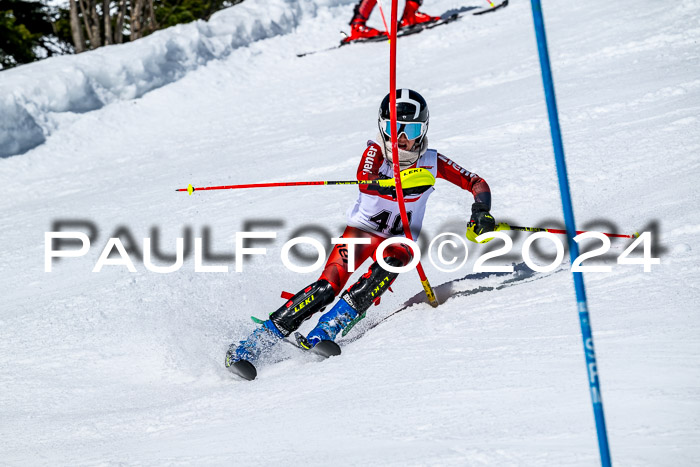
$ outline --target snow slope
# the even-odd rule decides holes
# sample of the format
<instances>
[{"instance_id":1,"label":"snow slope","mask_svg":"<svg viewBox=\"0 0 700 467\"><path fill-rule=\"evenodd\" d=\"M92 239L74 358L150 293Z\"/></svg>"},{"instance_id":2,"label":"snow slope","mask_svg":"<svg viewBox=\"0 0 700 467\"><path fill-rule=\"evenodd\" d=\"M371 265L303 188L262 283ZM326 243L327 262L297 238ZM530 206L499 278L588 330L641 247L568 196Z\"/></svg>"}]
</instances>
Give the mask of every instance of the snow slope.
<instances>
[{"instance_id":1,"label":"snow slope","mask_svg":"<svg viewBox=\"0 0 700 467\"><path fill-rule=\"evenodd\" d=\"M388 86L387 44L368 44L300 58L295 53L331 46L351 16L352 2L277 1L256 3L248 1L222 13L211 23L178 27L134 44L49 60L2 73L2 154L26 153L0 159L0 293L0 460L10 465L198 464L215 465L593 465L598 454L569 269L509 287L459 295L434 310L424 303L401 309L421 288L414 271L398 278L394 290L345 341L343 356L319 363L285 345L280 352L287 360L263 366L255 382L239 382L222 367L226 346L253 329L248 315L263 316L281 305L280 290L296 291L318 276L288 272L278 258L283 243L303 226L340 234L356 188L338 186L183 194L172 191L179 187L272 181L352 178L366 140L376 135L376 109ZM546 2L544 10L576 215L581 227L624 231L653 230L661 264L644 274L641 267L614 264L626 243L617 241L607 258L612 273L585 274L613 460L617 466L696 465L700 460L700 338L698 264L700 140L700 6L697 1L613 3L596 0L589 2ZM522 225L561 225L561 212L529 2L516 0L500 13L465 20L399 41L399 86L418 89L431 105L430 145L488 180L494 194L494 217ZM161 250L172 254L178 236L210 234L214 254L234 253L234 233L247 229L276 231L266 256L249 259L240 274L228 258L229 273L195 273L192 253L177 273L156 275L133 256L137 273L115 265L91 272L107 240L121 229L123 243L159 236ZM44 272L44 233L58 220L85 221L100 230L86 257L54 261L52 273ZM443 181L431 198L423 231L427 239L447 229L462 233L472 197ZM443 273L426 263L429 280L441 290L474 291L481 285L499 285L498 277L463 280L484 248L472 246L468 264L456 273ZM131 69L130 56L156 67L142 74L116 71ZM433 14L463 5L445 0L424 5ZM89 101L90 89L95 77L105 77L99 99ZM181 46L171 74L166 43ZM524 235L514 235L516 250L507 260L518 262ZM206 60L196 53L203 44L219 44ZM381 25L377 11L369 23Z\"/></svg>"}]
</instances>

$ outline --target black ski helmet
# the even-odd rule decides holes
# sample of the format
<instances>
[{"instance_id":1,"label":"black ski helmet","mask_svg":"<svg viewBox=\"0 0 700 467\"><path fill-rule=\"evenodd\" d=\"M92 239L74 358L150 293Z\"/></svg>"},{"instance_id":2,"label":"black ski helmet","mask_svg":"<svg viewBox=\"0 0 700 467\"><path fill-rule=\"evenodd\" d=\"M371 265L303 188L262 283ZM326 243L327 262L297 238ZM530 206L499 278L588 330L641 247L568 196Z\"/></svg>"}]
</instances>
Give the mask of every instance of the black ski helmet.
<instances>
[{"instance_id":1,"label":"black ski helmet","mask_svg":"<svg viewBox=\"0 0 700 467\"><path fill-rule=\"evenodd\" d=\"M396 89L397 123L410 122L424 123L424 129L416 142L420 145L427 132L429 121L429 113L427 104L424 98L417 92L406 88ZM382 126L382 121L390 120L391 116L390 107L390 93L385 96L380 106L378 119L378 123L381 135L386 139L387 135Z\"/></svg>"}]
</instances>

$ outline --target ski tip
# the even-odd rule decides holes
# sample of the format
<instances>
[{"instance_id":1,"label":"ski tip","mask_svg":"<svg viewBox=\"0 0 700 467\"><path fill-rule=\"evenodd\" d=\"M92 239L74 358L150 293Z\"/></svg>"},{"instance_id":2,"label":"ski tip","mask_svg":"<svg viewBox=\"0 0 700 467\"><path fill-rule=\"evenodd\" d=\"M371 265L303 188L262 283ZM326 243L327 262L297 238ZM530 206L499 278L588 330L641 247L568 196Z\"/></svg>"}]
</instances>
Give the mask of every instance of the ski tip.
<instances>
[{"instance_id":1,"label":"ski tip","mask_svg":"<svg viewBox=\"0 0 700 467\"><path fill-rule=\"evenodd\" d=\"M193 195L192 194L195 190L195 188L190 184L188 184L187 191L189 195Z\"/></svg>"},{"instance_id":2,"label":"ski tip","mask_svg":"<svg viewBox=\"0 0 700 467\"><path fill-rule=\"evenodd\" d=\"M317 344L313 347L312 351L316 354L326 358L333 356L337 356L341 354L341 349L339 345L333 341L329 340L322 340Z\"/></svg>"},{"instance_id":3,"label":"ski tip","mask_svg":"<svg viewBox=\"0 0 700 467\"><path fill-rule=\"evenodd\" d=\"M231 364L228 368L232 373L246 380L251 381L255 379L257 375L257 370L253 364L245 360L240 360Z\"/></svg>"},{"instance_id":4,"label":"ski tip","mask_svg":"<svg viewBox=\"0 0 700 467\"><path fill-rule=\"evenodd\" d=\"M634 232L632 235L633 238L638 238L640 237L640 233L638 232Z\"/></svg>"}]
</instances>

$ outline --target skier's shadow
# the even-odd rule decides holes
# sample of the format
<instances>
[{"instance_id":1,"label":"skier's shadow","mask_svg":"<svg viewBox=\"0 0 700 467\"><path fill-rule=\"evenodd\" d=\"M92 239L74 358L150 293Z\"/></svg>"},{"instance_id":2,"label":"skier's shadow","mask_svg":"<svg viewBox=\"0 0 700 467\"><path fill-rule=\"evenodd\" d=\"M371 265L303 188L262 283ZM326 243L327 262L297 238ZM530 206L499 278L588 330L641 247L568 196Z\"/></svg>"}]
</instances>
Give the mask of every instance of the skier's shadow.
<instances>
[{"instance_id":1,"label":"skier's shadow","mask_svg":"<svg viewBox=\"0 0 700 467\"><path fill-rule=\"evenodd\" d=\"M484 272L468 274L460 278L444 283L433 288L435 294L439 304L441 305L453 297L473 295L482 291L492 290L503 284L523 280L533 276L536 273L523 262L517 264L513 264L513 272ZM499 277L512 276L496 286L481 286L474 289L459 291L454 290L458 283L468 280L481 280L501 276ZM405 302L399 311L416 304L425 302L425 296L424 292L419 292Z\"/></svg>"},{"instance_id":2,"label":"skier's shadow","mask_svg":"<svg viewBox=\"0 0 700 467\"><path fill-rule=\"evenodd\" d=\"M474 295L475 294L499 289L510 285L513 283L526 280L538 274L531 269L523 262L513 265L513 272L485 272L468 274L460 278L449 281L433 288L433 290L440 305L455 297ZM424 292L419 292L409 299L398 309L376 322L362 327L357 334L345 340L345 343L351 343L363 336L368 331L374 328L398 313L407 309L416 304L425 303L426 299ZM455 291L457 284L464 281L483 280L492 277L508 277L503 280L493 285L481 285L471 289Z\"/></svg>"},{"instance_id":3,"label":"skier's shadow","mask_svg":"<svg viewBox=\"0 0 700 467\"><path fill-rule=\"evenodd\" d=\"M442 15L441 13L440 18L444 19L456 14L462 14L466 12L474 10L479 9L479 7L471 6L464 6L459 8L455 8L445 11Z\"/></svg>"}]
</instances>

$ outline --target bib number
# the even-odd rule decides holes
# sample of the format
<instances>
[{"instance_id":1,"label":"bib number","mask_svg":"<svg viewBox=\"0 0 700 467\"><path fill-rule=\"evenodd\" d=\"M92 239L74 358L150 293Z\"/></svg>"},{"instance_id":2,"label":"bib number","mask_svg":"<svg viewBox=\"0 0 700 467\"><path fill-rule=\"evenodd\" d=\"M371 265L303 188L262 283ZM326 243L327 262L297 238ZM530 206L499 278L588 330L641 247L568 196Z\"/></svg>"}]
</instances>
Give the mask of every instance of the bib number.
<instances>
[{"instance_id":1,"label":"bib number","mask_svg":"<svg viewBox=\"0 0 700 467\"><path fill-rule=\"evenodd\" d=\"M403 225L402 225L400 213L396 213L393 217L391 212L387 210L383 210L368 219L377 225L376 230L380 232L386 232L389 228L388 232L393 235L397 236L403 234ZM410 225L412 217L412 211L407 211L408 220Z\"/></svg>"}]
</instances>

